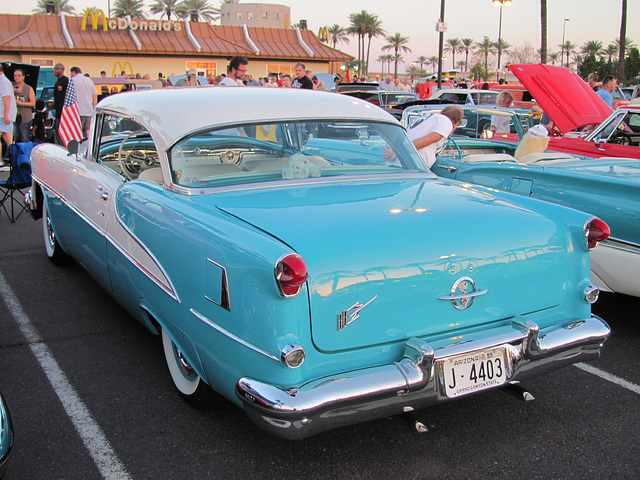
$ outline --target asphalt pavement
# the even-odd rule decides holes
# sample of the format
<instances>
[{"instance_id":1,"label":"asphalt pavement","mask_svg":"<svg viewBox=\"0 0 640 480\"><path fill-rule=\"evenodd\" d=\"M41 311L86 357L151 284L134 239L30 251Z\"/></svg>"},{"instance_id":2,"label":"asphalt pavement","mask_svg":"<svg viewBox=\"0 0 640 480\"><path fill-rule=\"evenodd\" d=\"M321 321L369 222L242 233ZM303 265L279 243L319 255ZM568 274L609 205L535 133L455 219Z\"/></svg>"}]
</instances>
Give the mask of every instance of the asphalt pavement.
<instances>
[{"instance_id":1,"label":"asphalt pavement","mask_svg":"<svg viewBox=\"0 0 640 480\"><path fill-rule=\"evenodd\" d=\"M6 479L96 479L323 478L416 478L479 479L509 477L532 479L638 479L640 469L640 299L618 295L603 295L593 310L611 325L613 332L600 359L589 364L593 371L571 366L528 381L523 385L537 398L532 402L524 402L498 389L416 412L429 431L420 435L400 418L388 418L327 432L297 443L270 437L252 424L241 409L229 404L214 412L201 412L187 405L175 392L164 361L161 342L124 311L76 264L61 268L49 263L44 250L42 224L25 215L11 225L3 211L0 217L0 388L8 401L15 424L16 437Z\"/></svg>"}]
</instances>

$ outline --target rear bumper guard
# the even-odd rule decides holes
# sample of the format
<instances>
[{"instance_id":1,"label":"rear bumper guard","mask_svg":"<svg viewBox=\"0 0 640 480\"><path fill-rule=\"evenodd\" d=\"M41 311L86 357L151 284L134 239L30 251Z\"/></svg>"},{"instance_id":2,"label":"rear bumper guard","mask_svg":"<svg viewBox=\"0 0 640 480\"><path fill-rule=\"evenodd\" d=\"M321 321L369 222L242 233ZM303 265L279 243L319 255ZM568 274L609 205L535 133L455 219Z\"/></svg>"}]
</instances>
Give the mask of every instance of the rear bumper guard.
<instances>
[{"instance_id":1,"label":"rear bumper guard","mask_svg":"<svg viewBox=\"0 0 640 480\"><path fill-rule=\"evenodd\" d=\"M436 350L424 340L412 338L406 342L403 358L394 363L341 373L317 379L296 388L285 389L249 378L241 378L236 385L236 392L250 418L263 429L276 436L290 440L300 439L334 428L410 411L449 400L444 391L442 373L437 362L444 358L498 346L504 346L508 358L507 382L515 382L575 363L598 358L603 344L610 334L610 327L596 315L588 318L541 330L534 322L515 319L510 332L481 341L476 341Z\"/></svg>"}]
</instances>

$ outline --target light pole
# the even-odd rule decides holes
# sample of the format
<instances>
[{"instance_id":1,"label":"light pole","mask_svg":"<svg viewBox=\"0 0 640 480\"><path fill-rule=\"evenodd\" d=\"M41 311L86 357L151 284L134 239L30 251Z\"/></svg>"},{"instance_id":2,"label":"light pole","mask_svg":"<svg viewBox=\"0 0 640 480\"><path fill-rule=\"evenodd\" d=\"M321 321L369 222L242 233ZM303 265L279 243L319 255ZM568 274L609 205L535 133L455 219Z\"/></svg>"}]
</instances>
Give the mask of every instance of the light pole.
<instances>
[{"instance_id":1,"label":"light pole","mask_svg":"<svg viewBox=\"0 0 640 480\"><path fill-rule=\"evenodd\" d=\"M499 28L498 49L498 59L496 76L496 80L499 80L499 76L501 57L502 44L501 37L502 15L502 10L504 5L510 5L512 2L512 0L492 0L493 3L500 6Z\"/></svg>"},{"instance_id":2,"label":"light pole","mask_svg":"<svg viewBox=\"0 0 640 480\"><path fill-rule=\"evenodd\" d=\"M571 20L568 18L564 18L563 27L562 47L562 49L563 57L561 62L561 66L564 66L564 62L565 42L565 38L566 22ZM567 58L568 56L568 51L567 53Z\"/></svg>"}]
</instances>

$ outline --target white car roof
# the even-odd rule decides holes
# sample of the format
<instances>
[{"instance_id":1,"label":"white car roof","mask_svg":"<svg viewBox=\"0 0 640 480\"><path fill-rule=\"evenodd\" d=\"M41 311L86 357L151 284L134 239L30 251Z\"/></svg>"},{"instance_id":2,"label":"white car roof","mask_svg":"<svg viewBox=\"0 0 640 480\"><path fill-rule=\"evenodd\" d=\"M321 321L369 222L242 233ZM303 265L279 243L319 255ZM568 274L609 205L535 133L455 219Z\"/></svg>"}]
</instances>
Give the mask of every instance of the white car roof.
<instances>
[{"instance_id":1,"label":"white car roof","mask_svg":"<svg viewBox=\"0 0 640 480\"><path fill-rule=\"evenodd\" d=\"M361 120L380 121L397 125L397 120L380 108L368 102L351 97L329 92L295 89L256 87L225 87L204 86L194 87L167 88L116 94L105 98L97 105L97 111L105 111L130 116L150 131L158 148L165 149L189 133L213 127L251 122L292 121L313 119L342 120Z\"/></svg>"},{"instance_id":2,"label":"white car roof","mask_svg":"<svg viewBox=\"0 0 640 480\"><path fill-rule=\"evenodd\" d=\"M437 96L444 93L468 94L475 93L480 93L478 92L494 94L496 95L500 93L500 91L475 89L461 88L452 89L448 89L442 89L437 91L434 95Z\"/></svg>"}]
</instances>

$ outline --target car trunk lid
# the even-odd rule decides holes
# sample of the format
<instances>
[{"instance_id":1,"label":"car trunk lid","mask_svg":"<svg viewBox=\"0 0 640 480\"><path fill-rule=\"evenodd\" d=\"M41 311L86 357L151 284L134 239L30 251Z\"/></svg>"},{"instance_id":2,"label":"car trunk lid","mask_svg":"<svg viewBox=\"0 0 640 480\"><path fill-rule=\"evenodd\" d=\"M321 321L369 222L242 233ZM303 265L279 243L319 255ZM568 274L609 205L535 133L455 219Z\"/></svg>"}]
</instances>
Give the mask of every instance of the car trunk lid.
<instances>
[{"instance_id":1,"label":"car trunk lid","mask_svg":"<svg viewBox=\"0 0 640 480\"><path fill-rule=\"evenodd\" d=\"M238 193L215 199L218 208L278 238L302 256L309 270L308 288L313 341L320 350L335 351L394 342L416 336L443 334L474 325L487 323L555 306L561 302L571 273L567 271L567 239L554 221L470 187L434 180L421 179L392 182L332 183L253 191L248 195ZM452 294L456 282L468 282L457 289L473 291L472 284L465 277L475 282L475 290L488 290L467 309L456 309L451 300L438 298ZM545 281L532 283L532 277Z\"/></svg>"}]
</instances>

